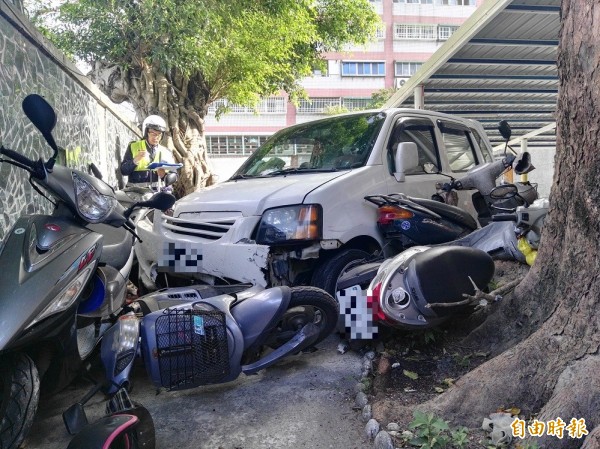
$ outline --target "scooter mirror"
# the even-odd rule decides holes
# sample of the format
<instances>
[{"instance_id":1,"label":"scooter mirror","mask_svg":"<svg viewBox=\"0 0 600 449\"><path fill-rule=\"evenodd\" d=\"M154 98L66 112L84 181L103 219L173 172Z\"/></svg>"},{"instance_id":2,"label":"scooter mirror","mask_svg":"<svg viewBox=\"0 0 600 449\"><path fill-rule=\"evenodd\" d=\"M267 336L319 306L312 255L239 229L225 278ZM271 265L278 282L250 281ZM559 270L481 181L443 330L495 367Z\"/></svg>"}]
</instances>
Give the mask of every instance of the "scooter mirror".
<instances>
[{"instance_id":1,"label":"scooter mirror","mask_svg":"<svg viewBox=\"0 0 600 449\"><path fill-rule=\"evenodd\" d=\"M149 200L138 204L142 207L149 207L161 210L166 210L172 207L176 200L176 199L172 194L164 192L157 193Z\"/></svg>"},{"instance_id":2,"label":"scooter mirror","mask_svg":"<svg viewBox=\"0 0 600 449\"><path fill-rule=\"evenodd\" d=\"M164 177L164 180L165 186L169 186L174 184L177 181L178 177L176 173L172 172L168 172Z\"/></svg>"},{"instance_id":3,"label":"scooter mirror","mask_svg":"<svg viewBox=\"0 0 600 449\"><path fill-rule=\"evenodd\" d=\"M22 103L22 107L26 115L41 133L44 137L49 145L54 151L53 159L54 157L55 159L58 152L58 147L54 140L52 133L57 121L57 117L55 111L45 99L39 95L35 94L31 94L26 96Z\"/></svg>"},{"instance_id":4,"label":"scooter mirror","mask_svg":"<svg viewBox=\"0 0 600 449\"><path fill-rule=\"evenodd\" d=\"M510 126L506 120L503 120L499 122L498 129L503 138L508 141L512 135L512 131Z\"/></svg>"}]
</instances>

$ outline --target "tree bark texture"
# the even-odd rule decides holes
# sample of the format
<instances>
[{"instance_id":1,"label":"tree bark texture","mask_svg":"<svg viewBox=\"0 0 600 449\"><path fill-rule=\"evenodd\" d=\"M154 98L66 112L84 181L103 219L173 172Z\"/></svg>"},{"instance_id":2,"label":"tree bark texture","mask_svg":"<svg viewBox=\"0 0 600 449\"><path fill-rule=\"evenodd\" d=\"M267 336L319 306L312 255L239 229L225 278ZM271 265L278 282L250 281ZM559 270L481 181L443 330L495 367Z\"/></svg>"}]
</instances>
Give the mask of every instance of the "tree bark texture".
<instances>
[{"instance_id":1,"label":"tree bark texture","mask_svg":"<svg viewBox=\"0 0 600 449\"><path fill-rule=\"evenodd\" d=\"M140 124L147 115L158 114L165 118L169 127L169 132L167 145L173 152L176 161L185 164L179 172L180 179L176 187L177 193L182 196L199 188L212 184L213 178L207 159L206 142L204 135L204 118L207 113L210 100L210 91L200 76L190 79L176 72L164 73L157 67L146 65L126 69L112 65L108 66L98 63L91 74L92 79L113 102L120 103L127 100L132 104Z\"/></svg>"},{"instance_id":2,"label":"tree bark texture","mask_svg":"<svg viewBox=\"0 0 600 449\"><path fill-rule=\"evenodd\" d=\"M532 439L544 447L561 448L598 447L600 419L600 242L600 96L600 0L570 0L562 2L562 17L558 62L560 87L557 114L557 146L554 181L550 197L551 207L546 220L536 263L510 300L506 301L471 337L471 343L486 337L496 356L461 378L449 391L422 406L458 424L480 427L483 418L501 407L518 406L526 417L536 413L538 420L552 420L560 417L567 423L573 418L584 418L589 435L586 440L549 436Z\"/></svg>"}]
</instances>

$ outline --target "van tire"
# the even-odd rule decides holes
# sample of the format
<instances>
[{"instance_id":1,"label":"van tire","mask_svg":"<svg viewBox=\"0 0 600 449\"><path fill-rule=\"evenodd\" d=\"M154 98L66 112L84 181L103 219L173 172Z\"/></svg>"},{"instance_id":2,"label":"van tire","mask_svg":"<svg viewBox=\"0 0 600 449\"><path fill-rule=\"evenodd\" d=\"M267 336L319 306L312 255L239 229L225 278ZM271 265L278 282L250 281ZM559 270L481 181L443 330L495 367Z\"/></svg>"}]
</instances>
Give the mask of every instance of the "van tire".
<instances>
[{"instance_id":1,"label":"van tire","mask_svg":"<svg viewBox=\"0 0 600 449\"><path fill-rule=\"evenodd\" d=\"M343 249L332 257L327 259L317 266L313 274L311 284L326 291L335 298L338 279L341 275L349 269L367 260L371 255L365 251L357 249Z\"/></svg>"}]
</instances>

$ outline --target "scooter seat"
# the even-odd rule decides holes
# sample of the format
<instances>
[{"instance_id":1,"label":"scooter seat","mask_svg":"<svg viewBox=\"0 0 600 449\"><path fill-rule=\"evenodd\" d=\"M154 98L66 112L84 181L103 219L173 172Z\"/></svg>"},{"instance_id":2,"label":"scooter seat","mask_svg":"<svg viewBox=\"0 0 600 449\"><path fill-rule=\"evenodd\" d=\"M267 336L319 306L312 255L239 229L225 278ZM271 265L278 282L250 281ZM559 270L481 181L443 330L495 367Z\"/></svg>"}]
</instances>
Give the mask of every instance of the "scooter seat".
<instances>
[{"instance_id":1,"label":"scooter seat","mask_svg":"<svg viewBox=\"0 0 600 449\"><path fill-rule=\"evenodd\" d=\"M449 308L425 309L426 304L457 302L463 300L462 294L474 294L475 290L471 280L481 289L485 288L494 276L495 267L493 259L484 251L467 247L448 246L444 247L434 247L415 255L413 260L408 263L407 278L409 283L413 282L416 286L414 298L423 314L431 316L432 313L438 316L455 313L455 309Z\"/></svg>"},{"instance_id":2,"label":"scooter seat","mask_svg":"<svg viewBox=\"0 0 600 449\"><path fill-rule=\"evenodd\" d=\"M124 267L130 256L133 245L133 236L128 231L121 227L117 228L101 223L87 225L88 229L101 234L104 236L102 252L100 259L100 264L104 263L118 270Z\"/></svg>"},{"instance_id":3,"label":"scooter seat","mask_svg":"<svg viewBox=\"0 0 600 449\"><path fill-rule=\"evenodd\" d=\"M434 212L468 228L474 231L478 226L476 220L467 212L455 206L449 205L438 201L420 198L409 197L409 200L429 209Z\"/></svg>"}]
</instances>

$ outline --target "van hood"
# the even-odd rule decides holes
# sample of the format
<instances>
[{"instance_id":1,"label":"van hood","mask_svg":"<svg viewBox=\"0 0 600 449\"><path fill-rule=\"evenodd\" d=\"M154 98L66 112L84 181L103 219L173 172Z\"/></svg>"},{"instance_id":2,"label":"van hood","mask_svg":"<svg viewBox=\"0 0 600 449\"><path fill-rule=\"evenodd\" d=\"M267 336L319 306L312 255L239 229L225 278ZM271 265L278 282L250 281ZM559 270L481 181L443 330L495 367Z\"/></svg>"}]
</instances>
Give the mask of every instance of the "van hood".
<instances>
[{"instance_id":1,"label":"van hood","mask_svg":"<svg viewBox=\"0 0 600 449\"><path fill-rule=\"evenodd\" d=\"M198 212L241 212L243 216L262 215L263 211L269 208L303 203L305 196L315 189L337 178L349 174L350 170L336 172L295 174L269 177L244 179L226 181L188 195L176 202L174 209L174 216L178 217L181 213Z\"/></svg>"}]
</instances>

